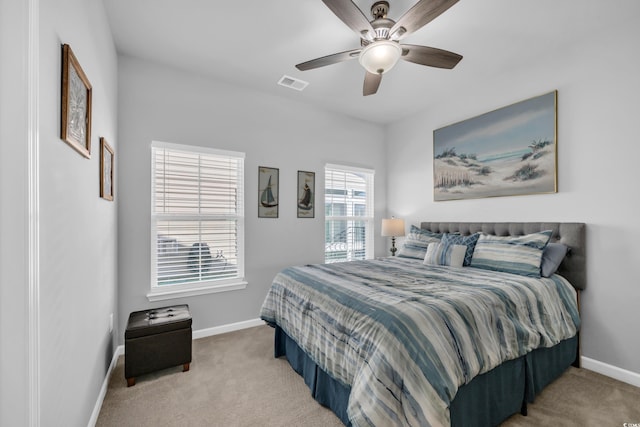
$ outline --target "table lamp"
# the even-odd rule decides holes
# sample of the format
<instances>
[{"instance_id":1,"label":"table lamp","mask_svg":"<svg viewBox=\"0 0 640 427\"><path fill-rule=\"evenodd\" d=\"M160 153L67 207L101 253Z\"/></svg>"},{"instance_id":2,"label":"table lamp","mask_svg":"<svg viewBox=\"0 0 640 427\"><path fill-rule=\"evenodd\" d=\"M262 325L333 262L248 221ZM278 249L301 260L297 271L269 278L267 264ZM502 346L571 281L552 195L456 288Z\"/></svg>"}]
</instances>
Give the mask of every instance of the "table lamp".
<instances>
[{"instance_id":1,"label":"table lamp","mask_svg":"<svg viewBox=\"0 0 640 427\"><path fill-rule=\"evenodd\" d=\"M391 237L392 245L390 250L393 257L398 249L395 246L395 237L405 236L405 229L404 220L393 217L390 219L382 219L382 227L381 235L384 237Z\"/></svg>"}]
</instances>

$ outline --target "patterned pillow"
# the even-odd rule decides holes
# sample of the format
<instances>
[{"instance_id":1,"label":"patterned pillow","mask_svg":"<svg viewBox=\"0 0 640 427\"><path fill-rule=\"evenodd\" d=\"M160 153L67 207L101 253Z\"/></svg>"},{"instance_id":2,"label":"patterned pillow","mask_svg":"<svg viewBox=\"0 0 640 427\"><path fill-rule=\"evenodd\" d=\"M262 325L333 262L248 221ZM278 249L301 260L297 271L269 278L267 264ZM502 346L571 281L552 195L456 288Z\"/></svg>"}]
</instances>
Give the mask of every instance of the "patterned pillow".
<instances>
[{"instance_id":1,"label":"patterned pillow","mask_svg":"<svg viewBox=\"0 0 640 427\"><path fill-rule=\"evenodd\" d=\"M436 233L426 230L421 229L413 225L411 225L410 231L405 238L403 243L398 252L397 256L401 257L412 258L423 260L426 254L428 244L434 242L439 243L442 236L442 234Z\"/></svg>"},{"instance_id":2,"label":"patterned pillow","mask_svg":"<svg viewBox=\"0 0 640 427\"><path fill-rule=\"evenodd\" d=\"M462 267L467 246L461 245L438 243L429 243L426 254L424 259L423 264L428 265L442 265L454 267Z\"/></svg>"},{"instance_id":3,"label":"patterned pillow","mask_svg":"<svg viewBox=\"0 0 640 427\"><path fill-rule=\"evenodd\" d=\"M466 236L458 234L445 233L442 238L442 243L449 245L465 245L466 249L463 266L470 266L475 246L481 234L477 233Z\"/></svg>"},{"instance_id":4,"label":"patterned pillow","mask_svg":"<svg viewBox=\"0 0 640 427\"><path fill-rule=\"evenodd\" d=\"M471 267L481 268L490 270L506 272L531 277L540 277L540 268L543 251L551 236L552 230L545 231L522 236L510 236L504 237L482 234L477 241L471 262Z\"/></svg>"}]
</instances>

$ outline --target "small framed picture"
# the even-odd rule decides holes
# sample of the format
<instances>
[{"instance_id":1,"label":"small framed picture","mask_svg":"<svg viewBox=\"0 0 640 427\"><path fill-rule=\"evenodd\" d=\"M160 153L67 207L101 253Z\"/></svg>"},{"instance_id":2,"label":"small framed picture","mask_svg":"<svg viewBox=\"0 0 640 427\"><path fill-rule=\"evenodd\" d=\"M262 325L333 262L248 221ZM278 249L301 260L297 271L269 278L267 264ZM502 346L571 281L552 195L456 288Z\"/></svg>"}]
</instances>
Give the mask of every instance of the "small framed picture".
<instances>
[{"instance_id":1,"label":"small framed picture","mask_svg":"<svg viewBox=\"0 0 640 427\"><path fill-rule=\"evenodd\" d=\"M306 171L298 171L297 186L297 218L314 218L315 208L315 173Z\"/></svg>"},{"instance_id":2,"label":"small framed picture","mask_svg":"<svg viewBox=\"0 0 640 427\"><path fill-rule=\"evenodd\" d=\"M113 182L114 168L114 152L112 148L108 143L105 138L101 137L100 140L100 197L110 201L114 201L114 186Z\"/></svg>"},{"instance_id":3,"label":"small framed picture","mask_svg":"<svg viewBox=\"0 0 640 427\"><path fill-rule=\"evenodd\" d=\"M279 198L279 169L275 168L259 166L259 171L258 218L278 218Z\"/></svg>"},{"instance_id":4,"label":"small framed picture","mask_svg":"<svg viewBox=\"0 0 640 427\"><path fill-rule=\"evenodd\" d=\"M61 138L82 155L90 159L91 137L91 119L92 87L69 45L65 44L62 47L62 83L61 106Z\"/></svg>"}]
</instances>

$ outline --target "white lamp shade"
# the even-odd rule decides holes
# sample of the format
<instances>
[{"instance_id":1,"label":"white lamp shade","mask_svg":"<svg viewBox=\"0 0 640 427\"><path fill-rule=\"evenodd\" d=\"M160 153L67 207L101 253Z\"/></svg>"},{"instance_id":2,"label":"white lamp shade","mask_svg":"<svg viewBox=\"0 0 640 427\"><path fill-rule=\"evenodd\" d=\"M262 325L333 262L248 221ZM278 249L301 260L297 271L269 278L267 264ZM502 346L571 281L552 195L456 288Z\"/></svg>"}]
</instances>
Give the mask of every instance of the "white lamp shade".
<instances>
[{"instance_id":1,"label":"white lamp shade","mask_svg":"<svg viewBox=\"0 0 640 427\"><path fill-rule=\"evenodd\" d=\"M382 219L382 230L381 235L385 237L396 237L405 235L405 227L404 220L400 219L393 218L389 219Z\"/></svg>"},{"instance_id":2,"label":"white lamp shade","mask_svg":"<svg viewBox=\"0 0 640 427\"><path fill-rule=\"evenodd\" d=\"M387 40L379 40L367 45L361 52L359 56L359 63L369 72L375 74L383 74L390 70L398 61L402 53L402 49L398 43Z\"/></svg>"}]
</instances>

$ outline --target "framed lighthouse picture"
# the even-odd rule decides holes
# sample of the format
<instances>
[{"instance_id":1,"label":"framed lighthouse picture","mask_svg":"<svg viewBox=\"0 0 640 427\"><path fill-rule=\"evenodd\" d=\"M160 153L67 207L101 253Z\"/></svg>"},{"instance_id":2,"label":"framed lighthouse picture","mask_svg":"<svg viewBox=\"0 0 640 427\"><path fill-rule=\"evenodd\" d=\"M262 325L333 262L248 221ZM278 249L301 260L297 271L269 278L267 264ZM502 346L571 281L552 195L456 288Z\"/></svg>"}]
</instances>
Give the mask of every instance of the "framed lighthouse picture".
<instances>
[{"instance_id":1,"label":"framed lighthouse picture","mask_svg":"<svg viewBox=\"0 0 640 427\"><path fill-rule=\"evenodd\" d=\"M275 168L259 166L258 209L258 218L278 218L279 198L279 169Z\"/></svg>"},{"instance_id":2,"label":"framed lighthouse picture","mask_svg":"<svg viewBox=\"0 0 640 427\"><path fill-rule=\"evenodd\" d=\"M306 171L298 171L297 188L297 218L314 218L315 208L315 173Z\"/></svg>"}]
</instances>

